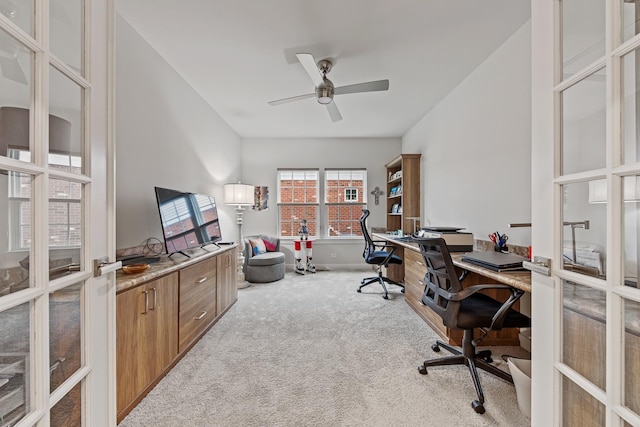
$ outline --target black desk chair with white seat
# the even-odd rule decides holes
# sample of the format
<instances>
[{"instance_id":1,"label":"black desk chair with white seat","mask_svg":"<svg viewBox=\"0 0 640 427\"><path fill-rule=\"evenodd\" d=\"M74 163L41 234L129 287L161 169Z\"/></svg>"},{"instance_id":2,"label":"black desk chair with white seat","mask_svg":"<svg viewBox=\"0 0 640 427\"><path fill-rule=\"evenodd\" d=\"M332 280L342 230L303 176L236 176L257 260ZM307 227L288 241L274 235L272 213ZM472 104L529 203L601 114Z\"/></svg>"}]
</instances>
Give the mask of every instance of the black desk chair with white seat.
<instances>
[{"instance_id":1,"label":"black desk chair with white seat","mask_svg":"<svg viewBox=\"0 0 640 427\"><path fill-rule=\"evenodd\" d=\"M384 282L402 287L401 292L404 292L404 285L394 281L382 275L382 268L386 267L390 264L402 264L402 259L394 254L396 247L384 241L374 241L369 234L366 225L366 220L370 213L368 209L363 209L363 213L359 220L365 241L365 245L363 255L366 263L377 266L378 275L373 277L362 279L361 284L357 291L360 293L362 288L372 283L380 283L384 291L383 298L388 300L388 290Z\"/></svg>"},{"instance_id":2,"label":"black desk chair with white seat","mask_svg":"<svg viewBox=\"0 0 640 427\"><path fill-rule=\"evenodd\" d=\"M425 361L418 369L421 374L427 374L427 367L436 366L462 364L468 366L479 399L472 401L472 406L477 413L485 413L484 397L476 367L513 383L511 375L491 364L491 350L476 352L476 345L488 332L508 328L530 327L531 319L511 308L525 292L504 284L473 285L465 288L460 284L466 275L464 272L459 279L445 241L441 238L431 239L414 238L419 246L427 268L427 272L424 279L425 285L422 302L443 319L443 324L452 329L464 330L461 351L438 340L431 348L438 353L442 346L454 355ZM510 291L510 297L503 303L489 296L477 292L486 289L504 289ZM474 331L477 327L483 336L474 341Z\"/></svg>"}]
</instances>

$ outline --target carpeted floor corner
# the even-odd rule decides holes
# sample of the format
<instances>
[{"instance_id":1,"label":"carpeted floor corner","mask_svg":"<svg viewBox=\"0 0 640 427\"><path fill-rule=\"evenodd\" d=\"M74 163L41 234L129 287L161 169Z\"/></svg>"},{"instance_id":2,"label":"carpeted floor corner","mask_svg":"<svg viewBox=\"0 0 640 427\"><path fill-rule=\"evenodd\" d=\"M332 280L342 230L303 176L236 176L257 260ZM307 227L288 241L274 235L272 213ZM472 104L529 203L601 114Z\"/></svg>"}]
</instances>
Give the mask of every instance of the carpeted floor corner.
<instances>
[{"instance_id":1,"label":"carpeted floor corner","mask_svg":"<svg viewBox=\"0 0 640 427\"><path fill-rule=\"evenodd\" d=\"M486 414L475 414L470 404L476 396L468 370L463 366L430 368L428 375L419 375L417 368L425 358L438 357L429 347L437 335L408 307L398 287L390 287L390 300L383 300L380 286L370 285L360 294L355 291L366 272L322 272L304 276L288 273L283 281L256 285L239 291L238 301L232 308L121 423L121 427L144 426L164 427L215 426L529 426L531 421L518 410L514 385L480 371L486 402ZM498 348L497 352L524 355L520 348ZM500 357L494 357L495 363L506 369Z\"/></svg>"}]
</instances>

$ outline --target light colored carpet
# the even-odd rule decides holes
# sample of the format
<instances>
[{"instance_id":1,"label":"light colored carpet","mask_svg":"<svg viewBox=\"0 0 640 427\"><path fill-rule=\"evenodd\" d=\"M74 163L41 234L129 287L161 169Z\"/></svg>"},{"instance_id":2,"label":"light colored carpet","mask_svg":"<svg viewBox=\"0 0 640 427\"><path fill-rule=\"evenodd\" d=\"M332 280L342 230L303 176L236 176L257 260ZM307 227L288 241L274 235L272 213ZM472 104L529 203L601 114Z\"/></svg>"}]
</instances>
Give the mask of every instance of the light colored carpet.
<instances>
[{"instance_id":1,"label":"light colored carpet","mask_svg":"<svg viewBox=\"0 0 640 427\"><path fill-rule=\"evenodd\" d=\"M417 368L425 358L438 357L430 348L436 337L435 333L413 312L395 286L390 287L390 300L381 299L382 289L376 284L365 287L360 295L356 290L360 281L368 272L323 272L303 276L288 272L284 280L267 284L257 284L239 291L239 300L229 311L123 421L120 426L502 426L529 426L531 421L518 410L514 385L480 371L486 401L486 414L476 414L469 404L476 396L471 378L465 366L431 367L428 375L419 375ZM498 351L516 352L518 348L502 348ZM497 365L505 365L499 357L495 357Z\"/></svg>"}]
</instances>

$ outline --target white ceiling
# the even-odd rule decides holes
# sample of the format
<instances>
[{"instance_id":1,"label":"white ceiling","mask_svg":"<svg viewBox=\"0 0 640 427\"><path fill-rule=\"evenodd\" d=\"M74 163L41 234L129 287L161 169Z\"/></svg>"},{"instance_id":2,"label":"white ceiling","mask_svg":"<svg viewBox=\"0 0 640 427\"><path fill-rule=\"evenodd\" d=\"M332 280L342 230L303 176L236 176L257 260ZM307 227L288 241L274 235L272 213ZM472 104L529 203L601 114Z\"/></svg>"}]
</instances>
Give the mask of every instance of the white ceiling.
<instances>
[{"instance_id":1,"label":"white ceiling","mask_svg":"<svg viewBox=\"0 0 640 427\"><path fill-rule=\"evenodd\" d=\"M530 0L218 0L117 0L116 9L147 41L218 113L242 137L401 137L494 51L530 17ZM328 76L337 87L372 80L389 79L391 88L386 92L337 95L335 100L343 117L342 121L332 123L325 108L312 98L272 107L268 101L314 92L313 83L295 57L296 52L312 53L316 59L332 58L335 66Z\"/></svg>"}]
</instances>

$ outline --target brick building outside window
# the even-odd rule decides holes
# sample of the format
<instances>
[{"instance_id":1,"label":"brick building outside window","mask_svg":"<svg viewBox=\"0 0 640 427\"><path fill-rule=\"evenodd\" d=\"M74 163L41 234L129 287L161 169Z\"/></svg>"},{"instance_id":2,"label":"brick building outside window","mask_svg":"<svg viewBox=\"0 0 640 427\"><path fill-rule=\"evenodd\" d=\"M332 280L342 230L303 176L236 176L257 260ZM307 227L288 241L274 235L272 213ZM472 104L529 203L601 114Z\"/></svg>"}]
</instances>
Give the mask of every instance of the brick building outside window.
<instances>
[{"instance_id":1,"label":"brick building outside window","mask_svg":"<svg viewBox=\"0 0 640 427\"><path fill-rule=\"evenodd\" d=\"M278 189L279 233L282 238L297 237L301 219L306 219L310 237L353 237L362 235L358 221L362 213L362 209L366 207L366 169L328 169L324 171L324 180L321 182L321 172L317 169L296 170L288 169L280 169L278 173ZM319 195L322 189L324 196L321 203Z\"/></svg>"}]
</instances>

